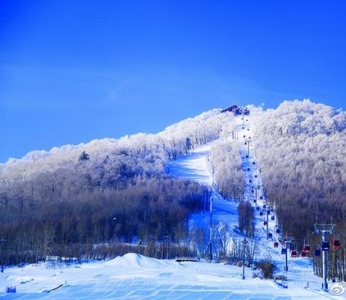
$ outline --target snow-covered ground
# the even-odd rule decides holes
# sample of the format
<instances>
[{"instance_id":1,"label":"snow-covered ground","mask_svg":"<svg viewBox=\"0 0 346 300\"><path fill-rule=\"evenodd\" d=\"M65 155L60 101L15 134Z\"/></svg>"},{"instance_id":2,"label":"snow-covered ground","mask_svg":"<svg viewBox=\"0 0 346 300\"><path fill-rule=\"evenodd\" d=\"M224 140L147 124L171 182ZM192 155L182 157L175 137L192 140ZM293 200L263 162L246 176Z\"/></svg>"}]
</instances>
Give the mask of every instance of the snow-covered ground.
<instances>
[{"instance_id":1,"label":"snow-covered ground","mask_svg":"<svg viewBox=\"0 0 346 300\"><path fill-rule=\"evenodd\" d=\"M256 271L249 268L245 268L245 279L243 279L242 268L214 261L178 262L174 260L158 260L131 253L108 261L92 262L81 264L58 264L54 266L43 263L16 268L6 268L4 273L0 273L0 299L7 299L193 299L344 299L345 295L335 296L321 289L322 278L314 276L309 258L288 258L289 272L284 271L285 257L281 255L281 248L274 248L273 244L277 237L275 223L275 212L270 212L268 228L273 235L273 239L267 240L267 229L263 225L264 217L259 215L266 200L263 191L260 173L257 168L255 150L251 135L251 128L248 121L239 119L238 130L238 136L245 140L242 152L244 173L245 179L248 183L245 198L259 207L256 211L256 242L259 246L259 255L263 258L269 257L277 263L278 267L277 274L287 275L287 288L282 287L270 280L263 280L252 277ZM217 192L213 185L212 177L208 169L208 152L214 143L210 143L171 163L170 171L173 175L197 181L208 186L212 190L213 214L213 236L226 223L229 227L228 237L232 240L244 240L237 230L237 202L223 199ZM193 228L203 227L207 230L209 226L209 212L192 216L189 225ZM16 293L5 293L8 288L15 288ZM263 198L255 203L255 199Z\"/></svg>"},{"instance_id":2,"label":"snow-covered ground","mask_svg":"<svg viewBox=\"0 0 346 300\"><path fill-rule=\"evenodd\" d=\"M7 269L1 276L1 284L3 289L9 284L16 286L17 294L1 294L0 298L7 299L150 299L299 299L303 297L307 299L318 299L333 298L329 294L317 290L313 287L305 289L302 282L298 282L298 277L294 280L290 281L287 289L280 288L271 281L250 278L251 270L245 270L248 275L244 281L241 276L241 268L218 263L198 262L177 262L173 260L159 260L141 256L130 252L122 257L118 257L113 260L65 267L47 268L45 264L27 266L23 268ZM310 276L303 280L309 280ZM297 268L294 272L299 273Z\"/></svg>"}]
</instances>

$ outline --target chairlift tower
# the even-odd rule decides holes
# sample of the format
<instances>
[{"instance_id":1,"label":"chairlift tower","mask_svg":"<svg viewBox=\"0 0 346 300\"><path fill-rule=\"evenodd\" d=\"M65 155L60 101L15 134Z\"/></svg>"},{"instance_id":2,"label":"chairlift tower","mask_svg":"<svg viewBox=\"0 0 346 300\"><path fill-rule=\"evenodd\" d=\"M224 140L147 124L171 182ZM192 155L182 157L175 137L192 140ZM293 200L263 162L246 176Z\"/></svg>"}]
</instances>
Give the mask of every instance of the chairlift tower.
<instances>
[{"instance_id":1,"label":"chairlift tower","mask_svg":"<svg viewBox=\"0 0 346 300\"><path fill-rule=\"evenodd\" d=\"M248 150L247 148L247 154L249 158L250 156L250 143L253 141L249 140L247 142L247 146Z\"/></svg>"},{"instance_id":2,"label":"chairlift tower","mask_svg":"<svg viewBox=\"0 0 346 300\"><path fill-rule=\"evenodd\" d=\"M269 217L270 211L271 210L267 209L266 216L267 221L266 222L266 229L267 241L269 238Z\"/></svg>"},{"instance_id":3,"label":"chairlift tower","mask_svg":"<svg viewBox=\"0 0 346 300\"><path fill-rule=\"evenodd\" d=\"M314 224L315 232L316 234L320 234L322 235L322 239L321 244L323 268L322 267L323 276L323 280L322 289L327 292L328 292L328 284L327 279L328 271L327 256L327 252L329 249L329 244L327 240L327 235L329 234L333 234L335 224Z\"/></svg>"},{"instance_id":4,"label":"chairlift tower","mask_svg":"<svg viewBox=\"0 0 346 300\"><path fill-rule=\"evenodd\" d=\"M293 238L291 237L287 237L284 239L285 245L285 264L284 271L287 272L288 272L288 246L290 246L293 240Z\"/></svg>"}]
</instances>

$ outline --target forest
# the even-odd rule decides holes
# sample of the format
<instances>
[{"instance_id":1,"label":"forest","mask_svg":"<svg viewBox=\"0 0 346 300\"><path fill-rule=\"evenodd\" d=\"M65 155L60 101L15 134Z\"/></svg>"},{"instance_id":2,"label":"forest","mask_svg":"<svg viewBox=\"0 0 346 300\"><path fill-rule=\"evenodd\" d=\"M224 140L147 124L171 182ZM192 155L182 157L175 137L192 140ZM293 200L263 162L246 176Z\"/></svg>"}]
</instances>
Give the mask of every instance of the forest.
<instances>
[{"instance_id":1,"label":"forest","mask_svg":"<svg viewBox=\"0 0 346 300\"><path fill-rule=\"evenodd\" d=\"M188 255L189 247L185 241L189 238L188 219L191 213L208 209L208 190L196 183L170 177L167 165L168 161L188 154L191 149L212 141L217 140L209 155L210 168L218 188L223 197L243 200L245 185L240 154L240 141L235 132L235 117L231 112L221 113L221 109L215 109L177 123L156 134L141 133L117 139L94 140L85 144L56 147L48 151L32 151L21 159L11 159L5 164L0 165L0 236L7 241L2 257L2 264L16 264L40 259L51 255L83 257L101 257L123 251L123 245L163 245L169 238L174 254L180 251ZM346 276L342 265L345 260L346 203L344 197L346 189L346 168L345 164L346 144L346 115L344 111L307 100L283 101L277 109L265 109L249 105L256 156L269 204L275 209L278 225L285 236L293 237L295 248L300 249L307 243L318 248L320 239L313 231L315 223L335 223L335 234L330 237L341 241L342 246L337 253L330 251L333 273L329 276ZM250 221L239 223L250 236L254 233L249 227ZM247 214L253 213L244 205L239 208ZM159 258L164 251L153 250ZM319 269L319 260L315 258L317 273Z\"/></svg>"},{"instance_id":2,"label":"forest","mask_svg":"<svg viewBox=\"0 0 346 300\"><path fill-rule=\"evenodd\" d=\"M293 237L293 246L300 251L306 243L310 245L312 249L321 249L321 236L315 233L314 224L335 224L333 234L328 236L330 247L329 255L330 269L329 278L346 279L345 265L346 253L346 204L345 200L346 190L346 117L345 112L322 104L316 104L309 100L299 101L284 101L278 108L255 114L252 119L254 130L254 139L258 161L262 170L262 176L268 200L275 209L278 219L278 223L285 236ZM321 274L321 256L313 256L316 273ZM340 247L335 247L334 241L340 242Z\"/></svg>"},{"instance_id":3,"label":"forest","mask_svg":"<svg viewBox=\"0 0 346 300\"><path fill-rule=\"evenodd\" d=\"M164 131L155 135L141 133L116 140L112 139L98 140L75 146L68 145L48 151L34 151L29 153L22 159L11 159L0 167L0 236L7 242L0 244L3 248L1 260L5 264L17 264L37 261L50 256L99 258L118 254L124 250L123 244L142 245L160 245L169 237L172 245L180 251L186 251L182 243L188 235L187 224L190 214L209 209L209 191L204 187L194 182L173 178L167 174L167 162L187 153L193 147L218 138L222 122L216 109L171 126ZM163 255L154 250L149 252L158 256Z\"/></svg>"},{"instance_id":4,"label":"forest","mask_svg":"<svg viewBox=\"0 0 346 300\"><path fill-rule=\"evenodd\" d=\"M315 104L306 100L302 101L284 102L275 110L271 110L253 116L254 129L254 137L258 160L262 170L262 175L268 199L272 205L276 208L280 225L287 234L298 239L306 239L310 237L313 223L328 223L333 222L337 223L339 228L343 228L346 211L344 197L346 189L345 159L346 149L345 113L336 111L329 107L321 104Z\"/></svg>"}]
</instances>

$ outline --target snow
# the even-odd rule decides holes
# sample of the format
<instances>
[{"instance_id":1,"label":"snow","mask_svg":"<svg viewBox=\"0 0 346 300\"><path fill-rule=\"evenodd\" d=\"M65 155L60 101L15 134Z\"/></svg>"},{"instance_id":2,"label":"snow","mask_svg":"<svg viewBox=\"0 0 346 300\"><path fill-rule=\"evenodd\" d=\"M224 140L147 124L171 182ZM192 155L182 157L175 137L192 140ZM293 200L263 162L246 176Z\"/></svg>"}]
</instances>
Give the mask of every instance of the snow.
<instances>
[{"instance_id":1,"label":"snow","mask_svg":"<svg viewBox=\"0 0 346 300\"><path fill-rule=\"evenodd\" d=\"M271 280L264 280L252 277L257 271L250 268L245 268L245 278L243 280L241 267L218 262L201 260L180 262L170 259L159 260L132 253L111 260L69 264L63 263L50 264L42 262L36 265L27 265L23 267L5 268L4 272L0 274L0 299L190 299L344 299L346 295L334 296L329 292L323 291L321 287L322 279L314 275L309 258L288 258L289 271L284 271L285 260L281 253L281 248L273 248L273 242L278 238L275 229L275 220L268 219L269 223L268 229L273 235L273 239L268 240L266 228L261 225L265 219L257 214L256 221L256 240L251 242L258 243L260 250L258 256L263 258L270 257L278 266L277 274L287 276L287 282L282 286ZM244 238L237 230L237 202L233 200L226 200L221 197L213 185L213 179L208 167L208 153L213 144L211 143L192 151L190 154L171 162L169 171L175 176L197 181L209 187L212 192L213 236L226 224L229 226L228 239L240 242ZM244 145L241 152L245 177L248 183L244 198L253 203L255 195L253 187L257 187L256 194L264 199L256 203L262 211L266 200L263 191L260 173L257 168L254 142ZM202 227L207 231L209 227L210 213L192 215L189 225L192 229ZM247 142L251 137L251 127L243 120L239 119L239 135ZM8 288L15 288L16 293L6 293ZM271 212L270 218L275 213Z\"/></svg>"},{"instance_id":2,"label":"snow","mask_svg":"<svg viewBox=\"0 0 346 300\"><path fill-rule=\"evenodd\" d=\"M5 269L5 271L1 276L1 287L4 291L5 286L16 286L17 294L4 293L0 295L0 299L299 299L303 296L307 299L340 299L329 294L318 290L312 287L305 289L300 281L306 276L305 267L297 265L294 269L295 278L290 281L287 289L282 288L268 280L252 279L250 275L245 280L241 279L241 268L220 263L198 262L177 262L173 260L159 260L146 257L133 253L129 253L123 256L107 261L78 264L68 267L61 265L48 269L46 264L31 265L20 268ZM312 276L304 278L311 281ZM251 273L251 270L246 270L246 273Z\"/></svg>"},{"instance_id":3,"label":"snow","mask_svg":"<svg viewBox=\"0 0 346 300\"><path fill-rule=\"evenodd\" d=\"M212 177L208 165L208 154L213 142L211 142L196 149L192 151L187 155L183 156L176 160L171 161L169 167L170 173L176 177L196 181L202 184L210 187L212 184Z\"/></svg>"}]
</instances>

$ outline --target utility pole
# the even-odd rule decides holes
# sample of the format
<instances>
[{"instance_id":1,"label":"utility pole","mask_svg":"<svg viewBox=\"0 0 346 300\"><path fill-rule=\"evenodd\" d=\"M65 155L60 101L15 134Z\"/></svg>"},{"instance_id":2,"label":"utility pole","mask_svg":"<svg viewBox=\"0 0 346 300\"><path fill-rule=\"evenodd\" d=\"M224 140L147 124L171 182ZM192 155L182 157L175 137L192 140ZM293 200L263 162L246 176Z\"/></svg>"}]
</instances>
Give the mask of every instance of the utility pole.
<instances>
[{"instance_id":1,"label":"utility pole","mask_svg":"<svg viewBox=\"0 0 346 300\"><path fill-rule=\"evenodd\" d=\"M212 247L213 232L212 227L213 224L212 219L213 202L213 198L211 194L210 201L210 229L209 234L210 232L209 241L209 251L210 261L211 263L213 258Z\"/></svg>"},{"instance_id":2,"label":"utility pole","mask_svg":"<svg viewBox=\"0 0 346 300\"><path fill-rule=\"evenodd\" d=\"M6 240L3 236L1 239L0 237L1 249L1 273L5 272L4 271L4 253L3 255L4 250L4 246L3 246L6 241Z\"/></svg>"},{"instance_id":3,"label":"utility pole","mask_svg":"<svg viewBox=\"0 0 346 300\"><path fill-rule=\"evenodd\" d=\"M267 217L266 225L267 239L268 241L269 237L269 224L268 226L269 222L269 217L270 211L268 208L267 212L267 216L266 219Z\"/></svg>"},{"instance_id":4,"label":"utility pole","mask_svg":"<svg viewBox=\"0 0 346 300\"><path fill-rule=\"evenodd\" d=\"M246 245L248 242L245 237L243 241L242 240L243 246L243 271L242 278L244 281L245 277L245 270L246 254Z\"/></svg>"},{"instance_id":5,"label":"utility pole","mask_svg":"<svg viewBox=\"0 0 346 300\"><path fill-rule=\"evenodd\" d=\"M323 266L322 270L323 274L323 278L322 289L327 292L328 292L328 284L327 280L328 270L327 256L327 252L329 249L329 243L327 239L327 235L329 234L333 234L333 232L335 224L314 224L316 234L321 234L322 236L321 246L322 254L322 260Z\"/></svg>"}]
</instances>

